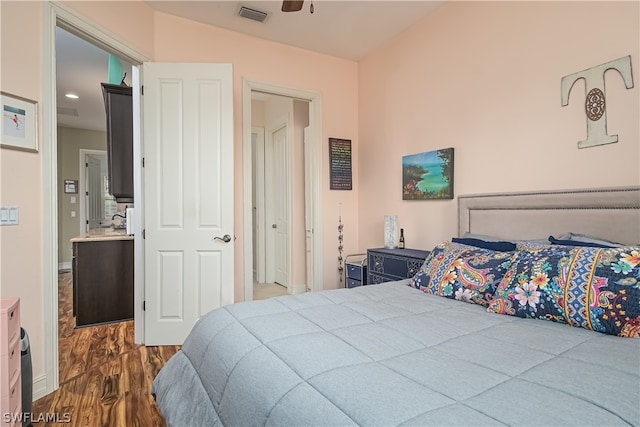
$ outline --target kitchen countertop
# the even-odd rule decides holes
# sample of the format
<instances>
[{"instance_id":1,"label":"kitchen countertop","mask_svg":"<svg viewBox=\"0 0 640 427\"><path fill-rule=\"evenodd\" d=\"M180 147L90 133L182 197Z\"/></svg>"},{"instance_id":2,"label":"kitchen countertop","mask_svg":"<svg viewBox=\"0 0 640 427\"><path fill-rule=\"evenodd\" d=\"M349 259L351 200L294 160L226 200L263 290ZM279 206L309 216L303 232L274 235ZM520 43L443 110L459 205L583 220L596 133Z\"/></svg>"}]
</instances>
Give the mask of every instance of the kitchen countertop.
<instances>
[{"instance_id":1,"label":"kitchen countertop","mask_svg":"<svg viewBox=\"0 0 640 427\"><path fill-rule=\"evenodd\" d=\"M77 242L100 241L115 240L134 240L134 236L126 234L126 229L99 228L100 229L92 229L87 233L70 239L70 242L74 243Z\"/></svg>"}]
</instances>

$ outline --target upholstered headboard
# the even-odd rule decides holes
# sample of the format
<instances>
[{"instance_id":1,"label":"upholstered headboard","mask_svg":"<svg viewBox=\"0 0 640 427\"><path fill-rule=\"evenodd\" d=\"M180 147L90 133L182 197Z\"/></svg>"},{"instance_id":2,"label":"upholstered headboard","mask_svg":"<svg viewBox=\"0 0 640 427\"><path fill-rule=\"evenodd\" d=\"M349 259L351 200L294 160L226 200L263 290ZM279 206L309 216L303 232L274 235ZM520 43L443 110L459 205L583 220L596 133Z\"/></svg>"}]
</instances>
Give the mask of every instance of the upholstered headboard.
<instances>
[{"instance_id":1,"label":"upholstered headboard","mask_svg":"<svg viewBox=\"0 0 640 427\"><path fill-rule=\"evenodd\" d=\"M625 244L640 245L640 187L625 187L621 188L609 188L494 194L466 195L458 196L459 224L459 237L468 232L475 234L494 236L510 240L525 239L545 239L550 235L556 236L569 232L586 234Z\"/></svg>"}]
</instances>

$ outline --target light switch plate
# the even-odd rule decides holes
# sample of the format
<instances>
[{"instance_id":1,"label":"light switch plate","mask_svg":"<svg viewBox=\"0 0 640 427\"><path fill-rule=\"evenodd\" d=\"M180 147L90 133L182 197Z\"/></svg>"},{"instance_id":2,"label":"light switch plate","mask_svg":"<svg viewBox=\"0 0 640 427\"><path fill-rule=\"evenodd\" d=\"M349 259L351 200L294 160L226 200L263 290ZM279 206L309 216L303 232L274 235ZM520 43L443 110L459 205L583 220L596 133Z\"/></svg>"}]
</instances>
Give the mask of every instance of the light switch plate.
<instances>
[{"instance_id":1,"label":"light switch plate","mask_svg":"<svg viewBox=\"0 0 640 427\"><path fill-rule=\"evenodd\" d=\"M19 206L2 205L0 208L0 225L4 226L5 225L19 225Z\"/></svg>"}]
</instances>

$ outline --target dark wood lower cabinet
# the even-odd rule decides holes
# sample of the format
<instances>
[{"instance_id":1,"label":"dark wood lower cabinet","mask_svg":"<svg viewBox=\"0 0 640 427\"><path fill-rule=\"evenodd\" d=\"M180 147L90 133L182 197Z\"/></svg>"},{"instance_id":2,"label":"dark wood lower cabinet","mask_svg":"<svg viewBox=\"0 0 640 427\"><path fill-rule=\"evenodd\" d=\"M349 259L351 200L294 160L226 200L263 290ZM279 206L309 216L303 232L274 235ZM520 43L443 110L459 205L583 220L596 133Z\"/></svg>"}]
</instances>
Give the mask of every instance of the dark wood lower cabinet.
<instances>
[{"instance_id":1,"label":"dark wood lower cabinet","mask_svg":"<svg viewBox=\"0 0 640 427\"><path fill-rule=\"evenodd\" d=\"M82 326L133 319L134 275L134 240L105 240L103 241L85 241L73 243L73 271L74 305L76 320L76 326Z\"/></svg>"}]
</instances>

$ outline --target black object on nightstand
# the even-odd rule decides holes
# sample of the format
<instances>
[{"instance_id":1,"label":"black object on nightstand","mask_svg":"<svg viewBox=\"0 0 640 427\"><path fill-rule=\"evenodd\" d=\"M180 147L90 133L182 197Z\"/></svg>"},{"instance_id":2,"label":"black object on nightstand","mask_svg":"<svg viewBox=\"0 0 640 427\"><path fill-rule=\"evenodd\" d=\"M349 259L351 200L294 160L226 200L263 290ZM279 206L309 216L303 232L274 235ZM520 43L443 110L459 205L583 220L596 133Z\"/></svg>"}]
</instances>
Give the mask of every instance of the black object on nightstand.
<instances>
[{"instance_id":1,"label":"black object on nightstand","mask_svg":"<svg viewBox=\"0 0 640 427\"><path fill-rule=\"evenodd\" d=\"M395 281L413 277L418 272L429 252L429 251L410 249L397 249L377 248L377 249L367 249L368 279L368 284L376 284L391 281Z\"/></svg>"},{"instance_id":2,"label":"black object on nightstand","mask_svg":"<svg viewBox=\"0 0 640 427\"><path fill-rule=\"evenodd\" d=\"M367 261L366 254L350 254L345 257L346 273L345 281L345 285L347 288L351 288L368 284L367 283ZM361 259L357 261L348 261L352 257L361 257Z\"/></svg>"}]
</instances>

